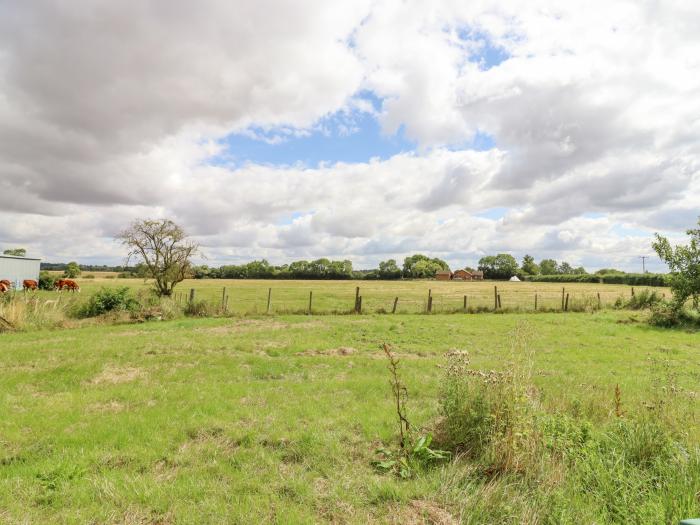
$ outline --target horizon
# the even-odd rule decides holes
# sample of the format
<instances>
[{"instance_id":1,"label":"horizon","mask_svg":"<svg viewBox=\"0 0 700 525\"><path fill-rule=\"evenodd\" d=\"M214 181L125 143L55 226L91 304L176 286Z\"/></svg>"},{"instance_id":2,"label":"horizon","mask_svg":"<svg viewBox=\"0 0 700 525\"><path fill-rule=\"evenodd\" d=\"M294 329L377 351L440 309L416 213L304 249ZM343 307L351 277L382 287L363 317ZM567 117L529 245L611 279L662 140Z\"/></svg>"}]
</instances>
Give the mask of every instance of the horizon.
<instances>
[{"instance_id":1,"label":"horizon","mask_svg":"<svg viewBox=\"0 0 700 525\"><path fill-rule=\"evenodd\" d=\"M700 114L700 43L696 33L700 7L690 3L655 5L594 1L584 9L552 2L486 2L468 6L440 0L426 10L419 2L361 1L346 4L206 1L193 6L159 2L133 5L81 0L57 6L41 2L0 4L0 250L25 247L29 257L121 266L125 254L113 237L136 218L171 218L192 235L208 258L195 261L213 267L266 259L272 264L313 258L349 259L360 268L376 268L379 261L421 253L443 259L453 268L476 266L483 255L502 253L568 262L592 272L605 267L640 273L642 254L649 272L667 271L650 246L655 231L681 244L700 216L700 126L688 116Z\"/></svg>"}]
</instances>

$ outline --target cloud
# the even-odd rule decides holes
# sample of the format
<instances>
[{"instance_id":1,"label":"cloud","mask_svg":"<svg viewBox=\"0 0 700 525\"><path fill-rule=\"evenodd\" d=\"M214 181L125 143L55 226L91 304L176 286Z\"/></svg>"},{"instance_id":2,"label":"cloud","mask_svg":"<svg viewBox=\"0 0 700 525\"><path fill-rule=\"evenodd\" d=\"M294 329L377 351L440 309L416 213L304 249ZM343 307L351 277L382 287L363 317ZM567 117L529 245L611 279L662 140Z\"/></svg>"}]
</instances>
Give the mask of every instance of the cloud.
<instances>
[{"instance_id":1,"label":"cloud","mask_svg":"<svg viewBox=\"0 0 700 525\"><path fill-rule=\"evenodd\" d=\"M201 241L212 262L265 256L280 262L296 256L352 257L361 266L416 251L429 251L463 264L491 251L535 252L591 264L628 263L634 251L648 251L648 239L625 231L678 233L693 224L700 198L700 46L696 33L700 7L690 0L659 3L591 1L585 6L540 0L521 2L382 0L327 3L320 0L237 2L210 0L196 4L164 0L142 3L77 0L61 3L42 1L0 3L0 244L21 244L48 258L117 260L122 250L110 238L134 217L173 217ZM415 151L352 163L330 161L322 165L226 164L216 159L246 158L221 139L233 135L294 148L294 141L316 132L361 137L365 120L375 118L387 135L398 134L417 144ZM494 146L478 152L478 136L493 139ZM505 216L489 220L481 212L504 208Z\"/></svg>"}]
</instances>

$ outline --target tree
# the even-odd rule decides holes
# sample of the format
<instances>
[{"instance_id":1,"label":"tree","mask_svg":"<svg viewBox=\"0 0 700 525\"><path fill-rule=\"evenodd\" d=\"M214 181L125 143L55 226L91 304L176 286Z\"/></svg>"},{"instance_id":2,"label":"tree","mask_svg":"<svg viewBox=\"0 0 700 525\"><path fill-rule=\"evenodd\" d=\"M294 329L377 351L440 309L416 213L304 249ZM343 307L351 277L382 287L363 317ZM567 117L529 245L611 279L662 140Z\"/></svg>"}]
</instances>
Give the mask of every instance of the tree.
<instances>
[{"instance_id":1,"label":"tree","mask_svg":"<svg viewBox=\"0 0 700 525\"><path fill-rule=\"evenodd\" d=\"M680 309L690 297L696 310L700 305L700 228L687 230L686 234L690 237L690 243L686 246L681 245L672 247L668 239L657 233L655 235L656 241L651 245L657 254L667 265L671 271L669 282L673 295L675 308ZM700 226L700 217L697 224Z\"/></svg>"},{"instance_id":2,"label":"tree","mask_svg":"<svg viewBox=\"0 0 700 525\"><path fill-rule=\"evenodd\" d=\"M438 258L430 258L421 254L415 254L404 259L403 272L404 277L411 278L433 278L438 271L449 271L449 265L444 261Z\"/></svg>"},{"instance_id":3,"label":"tree","mask_svg":"<svg viewBox=\"0 0 700 525\"><path fill-rule=\"evenodd\" d=\"M161 296L171 296L176 284L184 280L192 270L191 259L198 251L198 245L187 238L183 229L172 221L167 219L155 220L146 219L134 221L129 228L120 233L116 238L129 249L127 257L127 263L133 259L146 264L148 277L153 278L156 293Z\"/></svg>"},{"instance_id":4,"label":"tree","mask_svg":"<svg viewBox=\"0 0 700 525\"><path fill-rule=\"evenodd\" d=\"M25 257L26 255L26 249L22 248L16 248L12 249L7 249L3 251L3 254L6 255L20 257Z\"/></svg>"},{"instance_id":5,"label":"tree","mask_svg":"<svg viewBox=\"0 0 700 525\"><path fill-rule=\"evenodd\" d=\"M478 269L484 272L484 277L488 279L508 279L517 274L519 268L516 260L511 254L499 254L495 256L487 256L483 257L479 260Z\"/></svg>"},{"instance_id":6,"label":"tree","mask_svg":"<svg viewBox=\"0 0 700 525\"><path fill-rule=\"evenodd\" d=\"M81 274L81 270L77 262L73 261L68 263L64 271L63 276L67 277L72 279L77 277Z\"/></svg>"},{"instance_id":7,"label":"tree","mask_svg":"<svg viewBox=\"0 0 700 525\"><path fill-rule=\"evenodd\" d=\"M540 269L540 273L543 275L554 275L558 273L558 265L556 260L550 259L544 259L539 263Z\"/></svg>"},{"instance_id":8,"label":"tree","mask_svg":"<svg viewBox=\"0 0 700 525\"><path fill-rule=\"evenodd\" d=\"M572 274L574 273L574 269L573 268L568 262L564 261L558 266L557 271L556 273L566 275Z\"/></svg>"},{"instance_id":9,"label":"tree","mask_svg":"<svg viewBox=\"0 0 700 525\"><path fill-rule=\"evenodd\" d=\"M401 270L394 259L390 259L386 261L381 261L379 264L378 275L380 279L399 279L402 274Z\"/></svg>"},{"instance_id":10,"label":"tree","mask_svg":"<svg viewBox=\"0 0 700 525\"><path fill-rule=\"evenodd\" d=\"M521 267L523 273L527 275L536 275L540 273L540 268L535 262L533 257L529 255L524 255Z\"/></svg>"}]
</instances>

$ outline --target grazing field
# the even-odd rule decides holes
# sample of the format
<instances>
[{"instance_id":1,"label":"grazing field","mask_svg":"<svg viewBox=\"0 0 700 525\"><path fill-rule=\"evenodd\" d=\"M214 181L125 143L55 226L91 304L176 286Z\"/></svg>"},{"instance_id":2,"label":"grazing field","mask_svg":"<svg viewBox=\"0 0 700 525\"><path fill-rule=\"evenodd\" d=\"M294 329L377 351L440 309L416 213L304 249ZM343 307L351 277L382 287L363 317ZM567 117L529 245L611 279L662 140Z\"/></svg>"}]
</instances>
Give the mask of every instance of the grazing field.
<instances>
[{"instance_id":1,"label":"grazing field","mask_svg":"<svg viewBox=\"0 0 700 525\"><path fill-rule=\"evenodd\" d=\"M298 280L236 280L208 279L204 280L187 280L177 286L175 297L184 304L191 288L195 290L195 299L221 304L224 291L228 297L228 311L236 313L266 313L268 293L271 288L271 313L302 313L308 310L310 292L312 292L312 311L317 313L348 312L353 310L356 290L359 285L363 312L391 312L394 300L398 296L397 313L417 313L426 311L429 291L433 297L432 312L450 312L463 310L465 295L469 310L494 309L494 287L496 286L501 297L501 309L534 311L536 294L538 310L560 310L562 305L562 288L569 297L569 309L574 310L593 309L597 307L599 294L601 307L610 306L620 297L627 299L631 296L633 288L625 285L570 283L563 285L556 283L503 282L415 281L320 281ZM144 289L150 285L142 279L101 278L78 280L85 296L100 287L128 286L135 289ZM650 288L669 297L671 293L665 288ZM634 287L635 292L647 287ZM45 295L52 292L41 292Z\"/></svg>"},{"instance_id":2,"label":"grazing field","mask_svg":"<svg viewBox=\"0 0 700 525\"><path fill-rule=\"evenodd\" d=\"M651 489L634 478L617 481L612 477L585 489L561 470L546 473L545 482L527 483L519 473L497 479L475 468L467 458L434 466L407 480L373 469L376 447L395 445L397 432L387 366L379 344L388 342L400 358L399 372L408 390L408 417L416 428L433 429L440 419L438 404L444 377L445 353L455 349L468 351L475 370L502 370L510 358L513 329L525 329L527 351L532 360L532 394L543 411L602 427L663 406L664 414L672 414L669 432L680 437L686 454L700 443L700 415L695 394L700 380L698 333L652 328L641 322L641 313L606 311L589 314L455 315L274 316L204 319L0 334L0 519L1 523L474 523L675 523L690 510L700 515L700 465L691 463L672 494L663 500ZM380 308L395 293L414 298L416 310L429 287L450 306L465 289L487 301L490 284L425 283L360 284L371 308ZM311 287L328 309L352 306L355 283L270 283L288 290L290 306ZM231 296L249 300L260 309L265 302L268 282L192 282L202 294L216 297L221 284L231 288ZM517 283L503 286L504 297L527 295L550 288ZM650 521L623 519L625 514L654 518ZM597 287L569 287L583 293L594 293ZM614 287L609 296L629 292L626 287Z\"/></svg>"}]
</instances>

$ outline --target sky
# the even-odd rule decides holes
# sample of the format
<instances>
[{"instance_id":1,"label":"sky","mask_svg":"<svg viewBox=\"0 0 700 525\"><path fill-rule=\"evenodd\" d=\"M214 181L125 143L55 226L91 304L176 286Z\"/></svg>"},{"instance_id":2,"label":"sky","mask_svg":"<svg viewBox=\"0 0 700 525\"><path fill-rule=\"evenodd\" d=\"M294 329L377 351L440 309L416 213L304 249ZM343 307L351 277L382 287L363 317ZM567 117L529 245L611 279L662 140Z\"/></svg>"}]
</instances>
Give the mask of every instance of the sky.
<instances>
[{"instance_id":1,"label":"sky","mask_svg":"<svg viewBox=\"0 0 700 525\"><path fill-rule=\"evenodd\" d=\"M200 243L208 265L234 264L264 257L274 263L323 257L352 260L356 268L373 268L379 261L419 252L446 259L454 269L475 264L482 255L502 252L563 260L592 270L603 267L641 270L639 255L654 255L650 245L655 231L681 242L700 214L700 4L694 0L557 2L553 1L373 0L206 0L200 1L0 0L0 248L25 247L30 255L54 262L74 260L87 264L122 264L126 252L113 237L137 218L172 218ZM655 255L646 262L648 270L664 269Z\"/></svg>"}]
</instances>

